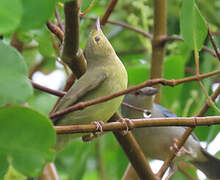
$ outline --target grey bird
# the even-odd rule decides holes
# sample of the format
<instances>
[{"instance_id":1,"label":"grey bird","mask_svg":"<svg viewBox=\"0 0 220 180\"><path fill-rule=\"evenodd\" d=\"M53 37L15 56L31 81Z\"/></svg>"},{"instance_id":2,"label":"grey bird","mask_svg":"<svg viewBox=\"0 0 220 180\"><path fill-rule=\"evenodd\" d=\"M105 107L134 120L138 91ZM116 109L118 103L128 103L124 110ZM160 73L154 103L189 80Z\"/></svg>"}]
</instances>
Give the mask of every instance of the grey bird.
<instances>
[{"instance_id":1,"label":"grey bird","mask_svg":"<svg viewBox=\"0 0 220 180\"><path fill-rule=\"evenodd\" d=\"M168 127L151 127L137 128L132 131L133 134L146 156L154 159L165 160L170 152L170 149L174 143L174 139L180 138L185 131L186 127L172 126ZM188 152L180 157L176 157L176 161L180 158L185 161L189 161L204 173L209 178L212 180L220 180L220 160L209 153L203 148L202 148L198 139L195 134L191 134L185 143L183 148ZM176 115L171 112L167 109L160 105L153 103L154 95L159 91L155 88L150 87L146 87L126 95L123 102L146 110L151 110L151 118L162 117L176 117ZM122 114L124 118L135 119L141 119L147 116L145 113L122 105Z\"/></svg>"}]
</instances>

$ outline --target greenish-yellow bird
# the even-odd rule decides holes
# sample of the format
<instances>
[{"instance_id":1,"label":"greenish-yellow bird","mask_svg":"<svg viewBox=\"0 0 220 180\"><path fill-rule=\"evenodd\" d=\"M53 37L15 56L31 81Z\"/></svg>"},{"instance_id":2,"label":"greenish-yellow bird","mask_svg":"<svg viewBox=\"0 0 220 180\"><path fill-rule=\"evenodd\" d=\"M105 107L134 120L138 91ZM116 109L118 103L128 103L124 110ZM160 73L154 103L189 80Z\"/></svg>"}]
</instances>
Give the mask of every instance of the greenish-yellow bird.
<instances>
[{"instance_id":1,"label":"greenish-yellow bird","mask_svg":"<svg viewBox=\"0 0 220 180\"><path fill-rule=\"evenodd\" d=\"M172 147L173 141L176 138L180 138L183 134L186 128L178 126L170 126L168 127L151 127L137 128L132 131L136 139L146 156L155 159L165 160L170 152L170 148ZM186 152L185 154L183 153L181 157L177 157L176 159L180 158L185 161L189 161L206 174L210 179L215 180L220 180L220 159L217 158L208 153L205 149L202 148L198 139L194 134L191 134L185 143L184 148ZM151 111L151 117L176 117L176 115L172 113L168 110L160 105L153 103L154 95L158 90L150 87L146 87L131 93L127 94L124 99L124 102L143 109ZM147 115L145 113L137 110L122 106L122 111L123 117L133 119L143 118Z\"/></svg>"},{"instance_id":2,"label":"greenish-yellow bird","mask_svg":"<svg viewBox=\"0 0 220 180\"><path fill-rule=\"evenodd\" d=\"M79 102L83 102L101 97L112 94L127 88L127 74L126 70L124 66L116 54L113 48L108 40L103 33L100 27L99 19L98 19L95 27L90 33L84 53L87 61L87 70L83 76L77 81L73 85L66 94L57 105L55 109L55 112L66 108L70 106ZM120 105L123 99L123 96L121 96L111 100L101 103L86 107L85 109L75 111L54 119L56 125L67 125L88 124L94 121L101 121L106 122L116 111ZM57 139L57 143L58 149L62 147L72 139L78 136L78 137L83 135L72 134L68 135L58 135Z\"/></svg>"}]
</instances>

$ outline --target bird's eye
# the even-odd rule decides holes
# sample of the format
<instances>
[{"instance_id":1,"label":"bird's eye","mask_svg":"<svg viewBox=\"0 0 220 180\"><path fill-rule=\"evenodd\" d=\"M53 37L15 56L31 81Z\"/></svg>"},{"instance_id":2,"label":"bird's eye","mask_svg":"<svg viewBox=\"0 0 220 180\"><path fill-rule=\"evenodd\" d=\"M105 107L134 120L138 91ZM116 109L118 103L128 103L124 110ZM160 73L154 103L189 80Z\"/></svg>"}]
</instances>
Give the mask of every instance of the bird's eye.
<instances>
[{"instance_id":1,"label":"bird's eye","mask_svg":"<svg viewBox=\"0 0 220 180\"><path fill-rule=\"evenodd\" d=\"M136 96L140 95L140 93L141 92L137 91L133 94Z\"/></svg>"},{"instance_id":2,"label":"bird's eye","mask_svg":"<svg viewBox=\"0 0 220 180\"><path fill-rule=\"evenodd\" d=\"M97 37L96 35L95 40L97 43L100 39L100 37L98 36Z\"/></svg>"}]
</instances>

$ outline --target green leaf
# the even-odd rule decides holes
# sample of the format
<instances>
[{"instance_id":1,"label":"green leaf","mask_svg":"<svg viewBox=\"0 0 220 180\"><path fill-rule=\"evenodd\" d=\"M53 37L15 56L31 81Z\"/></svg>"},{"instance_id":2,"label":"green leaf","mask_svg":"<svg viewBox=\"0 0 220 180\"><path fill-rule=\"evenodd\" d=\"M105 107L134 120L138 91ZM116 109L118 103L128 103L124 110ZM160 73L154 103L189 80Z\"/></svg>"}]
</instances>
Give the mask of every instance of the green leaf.
<instances>
[{"instance_id":1,"label":"green leaf","mask_svg":"<svg viewBox=\"0 0 220 180\"><path fill-rule=\"evenodd\" d=\"M22 14L22 7L21 2L17 0L15 1L5 0L1 0L0 3L0 25L1 23L0 30L0 34L6 34L11 32L17 28L21 20Z\"/></svg>"},{"instance_id":2,"label":"green leaf","mask_svg":"<svg viewBox=\"0 0 220 180\"><path fill-rule=\"evenodd\" d=\"M0 156L0 179L3 179L5 174L6 174L7 171L9 167L9 164L7 160L7 156L3 153L1 151Z\"/></svg>"},{"instance_id":3,"label":"green leaf","mask_svg":"<svg viewBox=\"0 0 220 180\"><path fill-rule=\"evenodd\" d=\"M23 8L23 14L20 26L19 25L19 30L26 30L39 28L45 24L47 20L51 17L54 11L55 7L55 0L22 0Z\"/></svg>"},{"instance_id":4,"label":"green leaf","mask_svg":"<svg viewBox=\"0 0 220 180\"><path fill-rule=\"evenodd\" d=\"M82 0L81 9L82 13L83 12L87 9L88 9L93 0Z\"/></svg>"},{"instance_id":5,"label":"green leaf","mask_svg":"<svg viewBox=\"0 0 220 180\"><path fill-rule=\"evenodd\" d=\"M126 66L126 68L128 75L128 79L129 85L135 85L139 83L141 83L147 80L148 78L149 73L150 65L149 63L143 64L139 62L138 62L135 64Z\"/></svg>"},{"instance_id":6,"label":"green leaf","mask_svg":"<svg viewBox=\"0 0 220 180\"><path fill-rule=\"evenodd\" d=\"M164 78L169 79L179 79L184 77L184 71L185 63L184 59L180 56L170 56L165 60L164 69ZM182 87L182 85L179 85L174 87L164 86L162 88L163 95L162 96L162 104L169 108L178 98L180 94Z\"/></svg>"},{"instance_id":7,"label":"green leaf","mask_svg":"<svg viewBox=\"0 0 220 180\"><path fill-rule=\"evenodd\" d=\"M27 98L31 96L33 92L33 89L27 76L28 75L27 71L27 67L22 56L21 57L20 53L13 48L5 44L1 41L0 42L0 52L1 56L0 63L0 82L1 86L0 91L0 107L6 104L15 103L24 103L27 99Z\"/></svg>"},{"instance_id":8,"label":"green leaf","mask_svg":"<svg viewBox=\"0 0 220 180\"><path fill-rule=\"evenodd\" d=\"M0 167L5 167L8 163L12 164L14 168L22 173L27 176L31 177L35 177L39 175L43 169L44 165L49 162L53 160L55 152L52 149L56 141L56 135L51 122L47 117L35 111L25 107L14 106L0 109L0 150L1 158L5 161L0 161Z\"/></svg>"},{"instance_id":9,"label":"green leaf","mask_svg":"<svg viewBox=\"0 0 220 180\"><path fill-rule=\"evenodd\" d=\"M54 105L57 99L57 97L50 94L45 93L41 93L36 95L36 94L29 99L28 104L35 109L42 113L46 115L47 114L50 112Z\"/></svg>"},{"instance_id":10,"label":"green leaf","mask_svg":"<svg viewBox=\"0 0 220 180\"><path fill-rule=\"evenodd\" d=\"M184 39L184 41L191 49L200 50L207 35L207 27L204 18L202 17L198 8L194 1L195 0L184 0L182 6L180 20L180 25L181 33Z\"/></svg>"},{"instance_id":11,"label":"green leaf","mask_svg":"<svg viewBox=\"0 0 220 180\"><path fill-rule=\"evenodd\" d=\"M50 32L44 27L40 29L33 32L35 39L38 41L39 45L39 51L43 56L52 57L50 56L55 55L55 50L53 46Z\"/></svg>"}]
</instances>

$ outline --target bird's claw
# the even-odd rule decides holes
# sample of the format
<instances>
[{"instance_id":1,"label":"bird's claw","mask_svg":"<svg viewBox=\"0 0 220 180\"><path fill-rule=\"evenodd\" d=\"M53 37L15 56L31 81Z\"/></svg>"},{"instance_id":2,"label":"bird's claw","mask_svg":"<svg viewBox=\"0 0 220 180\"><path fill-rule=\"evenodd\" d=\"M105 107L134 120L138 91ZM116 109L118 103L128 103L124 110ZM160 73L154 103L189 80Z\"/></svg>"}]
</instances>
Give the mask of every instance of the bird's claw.
<instances>
[{"instance_id":1,"label":"bird's claw","mask_svg":"<svg viewBox=\"0 0 220 180\"><path fill-rule=\"evenodd\" d=\"M121 119L120 118L120 122L126 125L126 130L121 131L122 135L124 135L124 136L128 134L129 129L133 129L132 128L133 123L132 120L125 118Z\"/></svg>"},{"instance_id":2,"label":"bird's claw","mask_svg":"<svg viewBox=\"0 0 220 180\"><path fill-rule=\"evenodd\" d=\"M90 134L88 135L83 136L82 139L84 142L87 142L92 140L105 134L107 133L105 132L103 132L102 125L105 123L101 121L95 121L90 124L92 124L96 125L96 130L100 132L101 133L93 132L93 133L92 137Z\"/></svg>"}]
</instances>

